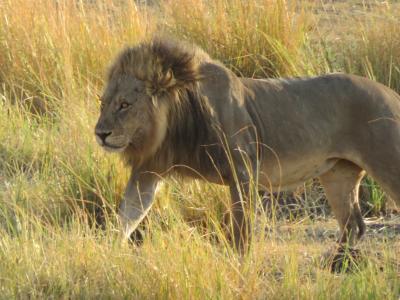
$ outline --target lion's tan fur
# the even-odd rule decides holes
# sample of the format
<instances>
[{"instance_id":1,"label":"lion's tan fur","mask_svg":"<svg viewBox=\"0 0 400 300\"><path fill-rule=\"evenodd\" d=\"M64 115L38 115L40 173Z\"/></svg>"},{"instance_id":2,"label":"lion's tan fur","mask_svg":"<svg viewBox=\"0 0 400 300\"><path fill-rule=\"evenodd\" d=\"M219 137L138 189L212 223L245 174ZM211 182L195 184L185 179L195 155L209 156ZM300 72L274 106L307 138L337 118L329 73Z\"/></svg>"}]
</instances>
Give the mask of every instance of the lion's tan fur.
<instances>
[{"instance_id":1,"label":"lion's tan fur","mask_svg":"<svg viewBox=\"0 0 400 300\"><path fill-rule=\"evenodd\" d=\"M245 202L249 188L249 166L243 162L243 152L253 172L258 172L260 189L293 187L313 177L320 177L341 229L341 242L352 241L357 230L360 236L365 230L358 202L358 189L360 181L366 171L378 181L389 195L400 204L400 124L392 120L400 120L400 97L387 87L361 77L342 74L333 74L310 78L258 80L238 77L220 63L213 60L200 49L180 43L156 39L124 50L117 58L110 69L104 98L108 108L101 114L96 130L97 134L118 132L127 139L123 154L133 168L132 181L140 181L140 175L147 172L165 175L172 169L183 175L188 175L230 186L234 209L235 244L240 245L246 235L243 212L237 203ZM115 110L122 94L131 97L132 108L122 124ZM140 94L137 89L145 85L146 95ZM137 137L139 131L147 134Z\"/></svg>"}]
</instances>

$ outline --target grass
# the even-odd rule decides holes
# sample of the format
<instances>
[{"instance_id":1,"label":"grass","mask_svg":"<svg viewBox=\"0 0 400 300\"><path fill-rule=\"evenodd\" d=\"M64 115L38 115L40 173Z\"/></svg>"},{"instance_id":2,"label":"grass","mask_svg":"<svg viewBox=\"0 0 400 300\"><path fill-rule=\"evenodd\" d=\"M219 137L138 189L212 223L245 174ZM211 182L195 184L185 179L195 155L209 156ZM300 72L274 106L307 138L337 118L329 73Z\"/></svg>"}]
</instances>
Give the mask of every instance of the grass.
<instances>
[{"instance_id":1,"label":"grass","mask_svg":"<svg viewBox=\"0 0 400 300\"><path fill-rule=\"evenodd\" d=\"M396 299L400 296L399 241L382 235L367 237L360 246L367 258L358 271L348 274L334 275L322 268L319 261L321 254L334 245L335 222L331 220L312 219L308 214L292 218L290 222L277 220L268 223L269 234L259 234L248 256L240 258L225 245L221 221L228 205L227 189L198 182L183 182L168 178L158 194L156 205L148 217L144 245L136 250L120 241L116 232L114 213L127 179L127 171L115 156L104 154L94 141L93 130L98 114L97 94L101 92L105 70L111 59L122 46L134 43L160 32L195 42L238 74L255 77L311 75L333 71L348 71L367 76L400 90L400 34L398 30L398 4L392 2L383 7L376 5L361 7L354 25L346 17L347 7L337 7L343 13L343 20L316 4L278 0L224 1L189 0L161 2L151 6L135 6L134 2L103 0L94 1L6 0L0 2L0 232L0 298L125 298L254 299L309 298ZM377 208L381 206L382 194L373 182L368 182ZM310 205L321 195L307 193ZM324 34L328 28L334 35ZM105 230L97 225L106 223Z\"/></svg>"}]
</instances>

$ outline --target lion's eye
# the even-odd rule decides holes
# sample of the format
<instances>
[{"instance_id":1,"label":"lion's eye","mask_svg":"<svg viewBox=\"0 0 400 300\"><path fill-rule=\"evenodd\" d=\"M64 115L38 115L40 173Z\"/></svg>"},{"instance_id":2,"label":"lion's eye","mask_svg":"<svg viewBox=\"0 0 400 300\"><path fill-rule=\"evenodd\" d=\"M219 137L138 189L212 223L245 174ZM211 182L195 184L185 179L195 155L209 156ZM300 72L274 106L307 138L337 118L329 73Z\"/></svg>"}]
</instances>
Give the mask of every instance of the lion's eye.
<instances>
[{"instance_id":1,"label":"lion's eye","mask_svg":"<svg viewBox=\"0 0 400 300\"><path fill-rule=\"evenodd\" d=\"M130 104L126 102L122 102L120 105L120 108L118 109L122 110L127 108L131 105Z\"/></svg>"}]
</instances>

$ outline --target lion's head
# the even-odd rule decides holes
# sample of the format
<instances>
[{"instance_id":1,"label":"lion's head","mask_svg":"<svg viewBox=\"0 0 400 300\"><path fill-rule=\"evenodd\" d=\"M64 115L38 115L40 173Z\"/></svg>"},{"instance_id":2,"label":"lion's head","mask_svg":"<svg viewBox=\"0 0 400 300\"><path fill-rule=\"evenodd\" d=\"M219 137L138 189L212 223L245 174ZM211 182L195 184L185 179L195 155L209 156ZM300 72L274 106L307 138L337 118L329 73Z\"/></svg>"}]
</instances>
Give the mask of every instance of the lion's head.
<instances>
[{"instance_id":1,"label":"lion's head","mask_svg":"<svg viewBox=\"0 0 400 300\"><path fill-rule=\"evenodd\" d=\"M200 55L203 60L205 54L181 44L174 44L162 39L156 39L125 49L117 58L110 69L105 89L101 99L101 113L95 129L96 138L99 144L107 151L118 152L128 151L137 153L150 152L160 146L165 136L168 125L168 112L172 105L168 101L178 101L180 93L189 86L194 84L199 78L198 68Z\"/></svg>"}]
</instances>

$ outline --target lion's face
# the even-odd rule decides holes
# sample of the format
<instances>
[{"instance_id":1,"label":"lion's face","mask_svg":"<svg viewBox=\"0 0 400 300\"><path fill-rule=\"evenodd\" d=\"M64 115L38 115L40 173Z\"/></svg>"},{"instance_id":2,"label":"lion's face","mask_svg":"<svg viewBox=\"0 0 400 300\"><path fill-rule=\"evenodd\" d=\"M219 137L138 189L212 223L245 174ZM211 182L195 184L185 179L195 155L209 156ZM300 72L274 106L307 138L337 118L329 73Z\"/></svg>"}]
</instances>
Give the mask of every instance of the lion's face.
<instances>
[{"instance_id":1,"label":"lion's face","mask_svg":"<svg viewBox=\"0 0 400 300\"><path fill-rule=\"evenodd\" d=\"M138 150L142 148L146 142L146 138L150 137L154 126L152 120L153 105L151 97L146 92L146 88L144 82L137 79L130 75L125 75L116 79L110 79L101 98L101 113L95 129L96 139L99 144L106 150L112 152L122 152L129 146Z\"/></svg>"}]
</instances>

